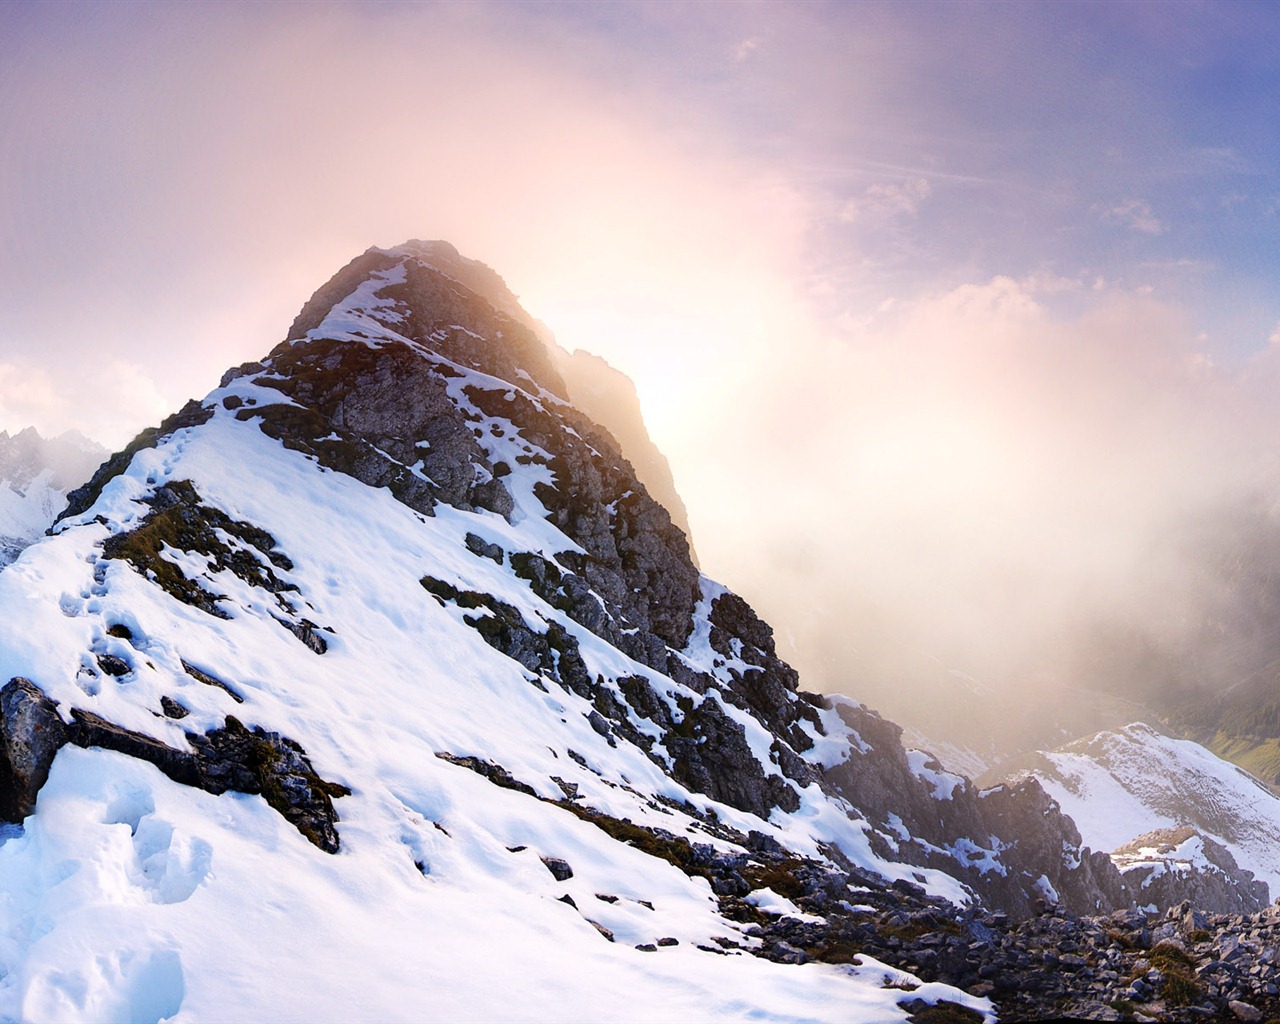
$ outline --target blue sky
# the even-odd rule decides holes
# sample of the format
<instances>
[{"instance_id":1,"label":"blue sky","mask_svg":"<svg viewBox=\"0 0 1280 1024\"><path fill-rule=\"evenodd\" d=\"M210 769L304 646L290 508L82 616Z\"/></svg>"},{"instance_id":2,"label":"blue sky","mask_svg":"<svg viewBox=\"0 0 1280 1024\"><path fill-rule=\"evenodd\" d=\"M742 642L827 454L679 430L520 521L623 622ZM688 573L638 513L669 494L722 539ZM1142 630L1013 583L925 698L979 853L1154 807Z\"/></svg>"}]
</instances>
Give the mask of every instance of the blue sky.
<instances>
[{"instance_id":1,"label":"blue sky","mask_svg":"<svg viewBox=\"0 0 1280 1024\"><path fill-rule=\"evenodd\" d=\"M1262 3L38 3L0 2L0 428L78 429L116 445L276 343L309 293L364 247L439 236L494 267L565 345L597 351L635 379L654 438L670 455L705 563L784 620L796 602L833 605L852 588L925 646L1060 612L1067 593L1136 594L1127 574L1170 515L1246 487L1273 486L1279 381L1280 7ZM1014 585L987 588L993 565Z\"/></svg>"}]
</instances>

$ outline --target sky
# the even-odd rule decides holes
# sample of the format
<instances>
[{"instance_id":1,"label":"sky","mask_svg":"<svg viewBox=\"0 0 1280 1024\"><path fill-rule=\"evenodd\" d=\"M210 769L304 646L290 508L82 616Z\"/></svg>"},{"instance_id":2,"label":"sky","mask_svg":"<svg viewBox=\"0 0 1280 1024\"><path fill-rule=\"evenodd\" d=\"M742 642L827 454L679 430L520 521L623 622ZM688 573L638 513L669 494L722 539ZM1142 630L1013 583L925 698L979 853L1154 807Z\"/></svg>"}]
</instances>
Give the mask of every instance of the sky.
<instances>
[{"instance_id":1,"label":"sky","mask_svg":"<svg viewBox=\"0 0 1280 1024\"><path fill-rule=\"evenodd\" d=\"M671 460L704 568L756 602L814 687L878 694L877 645L901 645L973 672L1018 677L1017 651L1042 643L1044 625L1087 606L1123 616L1156 602L1169 617L1194 608L1195 578L1161 549L1171 524L1231 495L1274 490L1280 380L1280 11L1265 3L111 3L0 3L0 429L79 430L113 447L277 343L309 293L365 247L440 237L495 268L564 346L597 352L635 380L652 435Z\"/></svg>"}]
</instances>

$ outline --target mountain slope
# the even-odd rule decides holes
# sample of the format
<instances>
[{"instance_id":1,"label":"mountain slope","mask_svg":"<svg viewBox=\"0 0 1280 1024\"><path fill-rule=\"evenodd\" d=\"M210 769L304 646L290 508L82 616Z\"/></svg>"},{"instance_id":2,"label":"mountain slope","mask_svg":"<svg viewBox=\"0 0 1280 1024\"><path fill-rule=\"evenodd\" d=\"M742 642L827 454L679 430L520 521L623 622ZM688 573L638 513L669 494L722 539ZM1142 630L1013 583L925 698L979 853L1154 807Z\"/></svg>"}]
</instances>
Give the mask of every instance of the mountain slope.
<instances>
[{"instance_id":1,"label":"mountain slope","mask_svg":"<svg viewBox=\"0 0 1280 1024\"><path fill-rule=\"evenodd\" d=\"M1023 918L1046 896L1079 910L1131 908L1135 900L1109 859L1083 851L1077 831L1034 782L982 792L900 741L900 730L856 702L805 694L774 650L771 631L738 596L697 573L684 535L639 481L613 438L572 406L549 354L493 273L440 243L414 243L358 256L305 304L286 341L105 463L45 539L1 575L0 810L12 824L0 849L0 1016L28 1019L594 1019L898 1020L940 998L988 1011L990 1004L932 980L978 984L985 900ZM920 960L921 979L883 965L918 918L949 930L957 955Z\"/></svg>"}]
</instances>

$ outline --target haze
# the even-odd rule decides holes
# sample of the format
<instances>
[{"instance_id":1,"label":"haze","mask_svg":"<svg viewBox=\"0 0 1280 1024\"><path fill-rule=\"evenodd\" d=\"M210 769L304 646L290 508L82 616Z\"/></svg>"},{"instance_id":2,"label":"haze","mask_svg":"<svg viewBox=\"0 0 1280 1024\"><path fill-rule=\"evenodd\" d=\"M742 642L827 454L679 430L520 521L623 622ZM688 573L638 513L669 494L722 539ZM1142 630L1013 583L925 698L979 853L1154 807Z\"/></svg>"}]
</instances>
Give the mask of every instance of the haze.
<instances>
[{"instance_id":1,"label":"haze","mask_svg":"<svg viewBox=\"0 0 1280 1024\"><path fill-rule=\"evenodd\" d=\"M442 237L495 268L566 348L598 352L636 381L652 435L671 460L705 571L744 592L779 630L808 687L849 691L908 720L965 672L1016 707L1016 695L1077 685L1081 652L1053 647L1078 622L1162 635L1203 618L1213 585L1186 533L1226 509L1275 507L1280 309L1274 258L1280 205L1280 15L1268 4L108 4L0 3L0 429L78 430L114 446L276 343L309 293L366 246Z\"/></svg>"}]
</instances>

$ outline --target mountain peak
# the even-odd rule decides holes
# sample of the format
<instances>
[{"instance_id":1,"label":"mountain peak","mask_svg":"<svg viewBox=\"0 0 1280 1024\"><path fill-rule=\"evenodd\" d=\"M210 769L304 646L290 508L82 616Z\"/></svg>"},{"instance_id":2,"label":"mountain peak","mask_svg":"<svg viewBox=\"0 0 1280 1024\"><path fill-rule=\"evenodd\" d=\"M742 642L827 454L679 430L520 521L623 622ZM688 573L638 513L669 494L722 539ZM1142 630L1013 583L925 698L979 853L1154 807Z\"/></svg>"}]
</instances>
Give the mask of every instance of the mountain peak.
<instances>
[{"instance_id":1,"label":"mountain peak","mask_svg":"<svg viewBox=\"0 0 1280 1024\"><path fill-rule=\"evenodd\" d=\"M361 254L309 299L287 340L112 458L76 497L70 513L0 578L0 818L5 816L0 1019L413 1018L429 997L434 1016L463 1019L669 1017L904 1021L943 997L986 1016L992 1004L955 988L1011 969L994 933L1049 899L1082 913L1144 904L1034 780L984 791L901 742L901 730L852 700L806 694L749 604L696 569L685 537L641 482L612 435L571 404L537 333L505 309L496 274L437 242ZM945 932L945 958L921 930Z\"/></svg>"},{"instance_id":2,"label":"mountain peak","mask_svg":"<svg viewBox=\"0 0 1280 1024\"><path fill-rule=\"evenodd\" d=\"M374 346L399 343L431 351L516 385L565 400L565 386L534 326L536 322L524 312L501 278L483 263L463 258L450 243L413 241L391 249L371 248L348 264L308 300L289 331L286 345L309 340L348 341Z\"/></svg>"}]
</instances>

